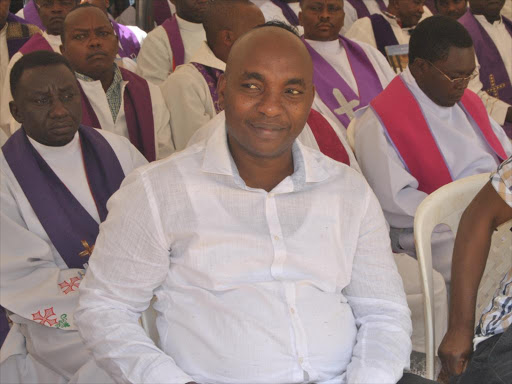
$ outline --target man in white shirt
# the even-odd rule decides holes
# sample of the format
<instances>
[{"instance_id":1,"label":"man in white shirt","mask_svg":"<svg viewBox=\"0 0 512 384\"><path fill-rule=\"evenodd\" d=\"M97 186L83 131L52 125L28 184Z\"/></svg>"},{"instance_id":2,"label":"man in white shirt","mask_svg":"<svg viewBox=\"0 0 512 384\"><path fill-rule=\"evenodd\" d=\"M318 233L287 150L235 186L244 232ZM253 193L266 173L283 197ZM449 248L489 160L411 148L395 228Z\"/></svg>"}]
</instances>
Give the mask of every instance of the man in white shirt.
<instances>
[{"instance_id":1,"label":"man in white shirt","mask_svg":"<svg viewBox=\"0 0 512 384\"><path fill-rule=\"evenodd\" d=\"M386 12L373 14L374 15L357 20L345 34L345 37L367 43L378 49L386 57L385 47L394 45L409 44L410 32L421 20L432 15L428 8L424 7L424 0L390 0L388 7Z\"/></svg>"},{"instance_id":2,"label":"man in white shirt","mask_svg":"<svg viewBox=\"0 0 512 384\"><path fill-rule=\"evenodd\" d=\"M174 150L169 121L170 117L159 87L148 82L134 73L118 66L114 62L118 49L118 39L106 14L96 7L87 3L81 5L67 15L63 35L62 53L69 61L77 76L82 99L82 123L97 128L105 129L128 138L149 161L169 156Z\"/></svg>"},{"instance_id":3,"label":"man in white shirt","mask_svg":"<svg viewBox=\"0 0 512 384\"><path fill-rule=\"evenodd\" d=\"M346 129L354 116L354 111L364 107L388 85L395 75L388 62L377 49L367 44L354 41L340 36L340 31L343 26L344 13L342 0L327 0L320 3L315 0L302 0L299 16L300 23L304 28L304 41L313 60L314 70L314 80L316 92L313 107L338 123L340 130L346 134Z\"/></svg>"},{"instance_id":4,"label":"man in white shirt","mask_svg":"<svg viewBox=\"0 0 512 384\"><path fill-rule=\"evenodd\" d=\"M24 56L13 68L10 78L14 100L11 104L12 115L23 125L3 146L0 156L0 284L0 305L7 310L13 325L0 351L0 383L109 383L113 380L98 367L78 334L73 315L78 299L78 289L99 229L99 225L107 216L106 201L119 187L124 177L135 168L147 163L142 156L126 139L111 133L80 125L81 110L80 95L74 74L65 58L53 52L39 51Z\"/></svg>"},{"instance_id":5,"label":"man in white shirt","mask_svg":"<svg viewBox=\"0 0 512 384\"><path fill-rule=\"evenodd\" d=\"M237 38L257 25L264 24L265 20L260 9L248 0L219 0L209 4L205 15L204 26L206 34L206 39L192 58L190 63L181 66L161 85L162 93L170 113L172 134L177 151L185 148L192 135L219 112L217 88L218 79L225 69L225 63L232 45Z\"/></svg>"},{"instance_id":6,"label":"man in white shirt","mask_svg":"<svg viewBox=\"0 0 512 384\"><path fill-rule=\"evenodd\" d=\"M482 0L470 0L470 10L458 20L466 27L474 42L477 59L480 65L480 80L483 90L493 97L492 108L496 110L492 115L497 115L498 122L503 125L508 135L512 140L512 21L500 15L505 0L492 1Z\"/></svg>"},{"instance_id":7,"label":"man in white shirt","mask_svg":"<svg viewBox=\"0 0 512 384\"><path fill-rule=\"evenodd\" d=\"M431 192L453 180L480 173L489 172L512 153L512 146L501 127L489 117L483 104L476 94L466 88L471 78L476 76L473 43L467 31L456 20L443 16L434 16L419 24L411 37L408 69L393 80L387 88L370 103L370 107L361 112L362 116L356 117L355 130L355 152L363 173L378 197L391 228L392 243L395 251L414 254L413 223L415 212L418 206ZM451 258L453 246L453 235L444 225L435 229L432 239L433 267L442 274L449 285Z\"/></svg>"},{"instance_id":8,"label":"man in white shirt","mask_svg":"<svg viewBox=\"0 0 512 384\"><path fill-rule=\"evenodd\" d=\"M189 62L191 58L200 47L202 43L206 38L204 29L202 24L206 10L207 0L175 0L176 14L174 15L149 33L142 46L137 61L137 73L147 80L159 86L174 70L178 66Z\"/></svg>"},{"instance_id":9,"label":"man in white shirt","mask_svg":"<svg viewBox=\"0 0 512 384\"><path fill-rule=\"evenodd\" d=\"M88 271L80 290L80 308L75 315L80 331L99 363L120 381L142 383L170 382L255 383L300 383L304 382L397 383L409 361L411 324L402 286L391 255L385 221L373 193L359 173L295 141L306 123L314 96L313 69L307 50L297 37L282 28L264 27L254 29L235 41L217 90L226 113L210 121L212 134L167 159L133 173L109 203L109 217L103 226ZM137 323L141 312L147 308L154 294L160 343L160 350Z\"/></svg>"}]
</instances>

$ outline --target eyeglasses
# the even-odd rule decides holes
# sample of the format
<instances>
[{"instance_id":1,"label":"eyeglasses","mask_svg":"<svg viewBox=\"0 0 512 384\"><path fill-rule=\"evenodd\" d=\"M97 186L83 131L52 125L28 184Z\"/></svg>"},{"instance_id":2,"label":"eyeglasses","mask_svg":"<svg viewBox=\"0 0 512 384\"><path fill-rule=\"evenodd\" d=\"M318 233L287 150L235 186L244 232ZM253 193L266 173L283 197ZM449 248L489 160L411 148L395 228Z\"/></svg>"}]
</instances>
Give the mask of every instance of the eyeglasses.
<instances>
[{"instance_id":1,"label":"eyeglasses","mask_svg":"<svg viewBox=\"0 0 512 384\"><path fill-rule=\"evenodd\" d=\"M431 62L427 60L425 60L444 76L444 77L454 85L458 85L467 84L479 75L478 69L475 69L472 74L466 77L454 78L452 78L444 73L444 72L437 67Z\"/></svg>"}]
</instances>

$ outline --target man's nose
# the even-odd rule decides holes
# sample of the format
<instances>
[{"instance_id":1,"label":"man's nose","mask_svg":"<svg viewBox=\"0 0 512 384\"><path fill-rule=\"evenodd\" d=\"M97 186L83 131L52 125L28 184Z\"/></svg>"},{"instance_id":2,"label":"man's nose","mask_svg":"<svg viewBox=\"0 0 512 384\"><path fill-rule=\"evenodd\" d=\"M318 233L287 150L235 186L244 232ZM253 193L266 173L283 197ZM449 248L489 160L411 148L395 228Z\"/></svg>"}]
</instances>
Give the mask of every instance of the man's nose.
<instances>
[{"instance_id":1,"label":"man's nose","mask_svg":"<svg viewBox=\"0 0 512 384\"><path fill-rule=\"evenodd\" d=\"M276 90L266 90L262 96L258 106L258 111L268 117L274 117L278 116L282 113L283 107L281 98L282 96L280 92Z\"/></svg>"},{"instance_id":2,"label":"man's nose","mask_svg":"<svg viewBox=\"0 0 512 384\"><path fill-rule=\"evenodd\" d=\"M57 118L64 117L68 115L68 111L63 102L57 97L56 96L53 101L50 112L50 116L53 118Z\"/></svg>"}]
</instances>

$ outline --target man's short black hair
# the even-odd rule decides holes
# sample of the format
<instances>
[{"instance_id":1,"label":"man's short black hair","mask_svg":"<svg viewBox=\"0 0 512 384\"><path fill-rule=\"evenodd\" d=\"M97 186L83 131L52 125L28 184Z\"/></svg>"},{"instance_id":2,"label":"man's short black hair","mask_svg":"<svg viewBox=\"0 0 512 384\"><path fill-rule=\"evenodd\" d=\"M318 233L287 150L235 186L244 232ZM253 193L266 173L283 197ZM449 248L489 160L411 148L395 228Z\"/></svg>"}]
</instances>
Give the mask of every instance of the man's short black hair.
<instances>
[{"instance_id":1,"label":"man's short black hair","mask_svg":"<svg viewBox=\"0 0 512 384\"><path fill-rule=\"evenodd\" d=\"M73 12L78 9L87 8L93 7L101 10L100 8L94 5L87 2L86 2L79 4L74 7L69 11L64 20L64 24L63 29L61 35L61 41L63 45L65 40L65 35L64 31L66 23L66 18ZM109 16L105 15L107 18L108 20L108 17Z\"/></svg>"},{"instance_id":2,"label":"man's short black hair","mask_svg":"<svg viewBox=\"0 0 512 384\"><path fill-rule=\"evenodd\" d=\"M284 22L276 20L272 20L257 26L253 29L257 29L267 27L276 27L281 28L290 32L296 36L296 37L300 38L300 36L297 29L293 26Z\"/></svg>"},{"instance_id":3,"label":"man's short black hair","mask_svg":"<svg viewBox=\"0 0 512 384\"><path fill-rule=\"evenodd\" d=\"M34 52L24 55L13 66L10 73L10 88L12 96L14 97L20 80L25 70L28 70L33 68L60 65L65 65L71 72L74 77L74 73L67 59L55 52L51 51L34 51Z\"/></svg>"},{"instance_id":4,"label":"man's short black hair","mask_svg":"<svg viewBox=\"0 0 512 384\"><path fill-rule=\"evenodd\" d=\"M473 42L470 35L463 25L447 16L436 15L428 18L419 23L412 33L409 44L409 64L413 64L416 58L421 58L433 62L446 59L450 48L452 47L463 48L468 48L473 46Z\"/></svg>"}]
</instances>

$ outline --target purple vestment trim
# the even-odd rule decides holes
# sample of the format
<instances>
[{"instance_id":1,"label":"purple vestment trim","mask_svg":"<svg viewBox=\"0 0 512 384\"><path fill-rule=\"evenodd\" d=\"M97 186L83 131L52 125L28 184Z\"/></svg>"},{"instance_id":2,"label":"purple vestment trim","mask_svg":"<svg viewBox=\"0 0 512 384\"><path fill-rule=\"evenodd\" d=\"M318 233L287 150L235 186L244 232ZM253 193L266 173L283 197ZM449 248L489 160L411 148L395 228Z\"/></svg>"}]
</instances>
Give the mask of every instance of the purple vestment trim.
<instances>
[{"instance_id":1,"label":"purple vestment trim","mask_svg":"<svg viewBox=\"0 0 512 384\"><path fill-rule=\"evenodd\" d=\"M222 70L204 65L196 62L190 62L201 74L204 78L208 85L214 106L217 114L222 111L221 106L220 108L219 104L217 89L217 85L220 75L224 73Z\"/></svg>"},{"instance_id":2,"label":"purple vestment trim","mask_svg":"<svg viewBox=\"0 0 512 384\"><path fill-rule=\"evenodd\" d=\"M53 52L53 48L51 46L48 42L41 34L37 33L32 36L19 50L23 55L36 51L40 50L44 50Z\"/></svg>"},{"instance_id":3,"label":"purple vestment trim","mask_svg":"<svg viewBox=\"0 0 512 384\"><path fill-rule=\"evenodd\" d=\"M19 51L22 46L30 40L30 36L25 37L21 37L11 38L8 35L6 41L7 44L9 59L16 53ZM7 23L17 23L27 25L28 23L27 21L9 12L7 18ZM29 28L27 27L22 27L23 28Z\"/></svg>"},{"instance_id":4,"label":"purple vestment trim","mask_svg":"<svg viewBox=\"0 0 512 384\"><path fill-rule=\"evenodd\" d=\"M154 22L158 25L162 25L168 18L172 17L171 9L170 8L167 0L153 0L153 16Z\"/></svg>"},{"instance_id":5,"label":"purple vestment trim","mask_svg":"<svg viewBox=\"0 0 512 384\"><path fill-rule=\"evenodd\" d=\"M111 23L115 32L119 39L120 46L119 52L119 56L123 58L126 57L133 59L137 57L140 50L140 44L134 32L127 27L112 20Z\"/></svg>"},{"instance_id":6,"label":"purple vestment trim","mask_svg":"<svg viewBox=\"0 0 512 384\"><path fill-rule=\"evenodd\" d=\"M150 162L156 160L155 135L155 129L150 90L147 81L130 71L123 68L119 68L121 72L123 80L127 82L123 96L125 117L130 141L146 158ZM91 104L78 81L82 102L82 124L98 128L102 128Z\"/></svg>"},{"instance_id":7,"label":"purple vestment trim","mask_svg":"<svg viewBox=\"0 0 512 384\"><path fill-rule=\"evenodd\" d=\"M347 0L355 10L357 14L357 18L370 17L371 15L363 0ZM383 0L376 0L378 4L380 10L383 12L387 10L387 8Z\"/></svg>"},{"instance_id":8,"label":"purple vestment trim","mask_svg":"<svg viewBox=\"0 0 512 384\"><path fill-rule=\"evenodd\" d=\"M42 31L46 31L46 27L43 24L41 20L34 0L30 0L25 6L23 10L24 15L24 19L29 23L35 25L41 29Z\"/></svg>"},{"instance_id":9,"label":"purple vestment trim","mask_svg":"<svg viewBox=\"0 0 512 384\"><path fill-rule=\"evenodd\" d=\"M512 104L512 85L506 68L502 58L494 42L482 26L470 11L457 20L467 29L473 40L476 54L481 65L479 71L480 80L483 85L483 90L495 97L509 104ZM501 18L509 34L512 36L512 22L504 17ZM505 122L504 128L509 138L512 138L512 124Z\"/></svg>"},{"instance_id":10,"label":"purple vestment trim","mask_svg":"<svg viewBox=\"0 0 512 384\"><path fill-rule=\"evenodd\" d=\"M281 0L271 0L272 3L277 6L281 9L284 16L290 25L297 26L299 25L299 21L297 16L293 10L285 1Z\"/></svg>"},{"instance_id":11,"label":"purple vestment trim","mask_svg":"<svg viewBox=\"0 0 512 384\"><path fill-rule=\"evenodd\" d=\"M374 14L370 16L371 23L378 50L387 58L387 55L385 49L386 46L398 45L398 41L389 23L383 15L378 14Z\"/></svg>"},{"instance_id":12,"label":"purple vestment trim","mask_svg":"<svg viewBox=\"0 0 512 384\"><path fill-rule=\"evenodd\" d=\"M17 16L14 14L10 12L8 12L7 20L8 24L10 22L15 22L23 24L28 24L30 23L26 20L22 18Z\"/></svg>"},{"instance_id":13,"label":"purple vestment trim","mask_svg":"<svg viewBox=\"0 0 512 384\"><path fill-rule=\"evenodd\" d=\"M28 140L24 129L20 129L8 140L2 148L5 158L31 206L52 243L69 268L82 268L88 260L88 256L79 256L84 249L84 240L90 246L94 245L99 231L99 225L72 194ZM106 204L111 195L118 189L124 177L124 173L117 157L110 145L103 136L92 128L81 125L78 130L87 180L102 223L107 217Z\"/></svg>"},{"instance_id":14,"label":"purple vestment trim","mask_svg":"<svg viewBox=\"0 0 512 384\"><path fill-rule=\"evenodd\" d=\"M184 64L185 60L185 51L183 42L179 28L177 20L176 15L174 15L165 21L162 25L166 32L169 40L170 45L173 55L172 68L172 72L178 66Z\"/></svg>"},{"instance_id":15,"label":"purple vestment trim","mask_svg":"<svg viewBox=\"0 0 512 384\"><path fill-rule=\"evenodd\" d=\"M316 90L322 100L344 126L348 127L351 119L345 114L338 114L334 111L339 108L340 104L333 93L334 89L338 89L347 101L360 100L357 109L367 106L382 90L382 85L374 68L363 49L355 42L340 35L339 39L340 43L345 49L359 92L358 96L347 83L331 65L302 38L312 58L314 66L314 82Z\"/></svg>"}]
</instances>

